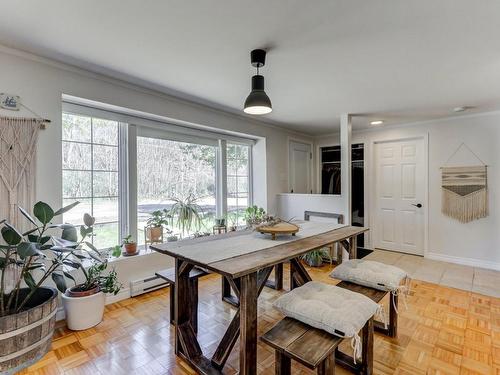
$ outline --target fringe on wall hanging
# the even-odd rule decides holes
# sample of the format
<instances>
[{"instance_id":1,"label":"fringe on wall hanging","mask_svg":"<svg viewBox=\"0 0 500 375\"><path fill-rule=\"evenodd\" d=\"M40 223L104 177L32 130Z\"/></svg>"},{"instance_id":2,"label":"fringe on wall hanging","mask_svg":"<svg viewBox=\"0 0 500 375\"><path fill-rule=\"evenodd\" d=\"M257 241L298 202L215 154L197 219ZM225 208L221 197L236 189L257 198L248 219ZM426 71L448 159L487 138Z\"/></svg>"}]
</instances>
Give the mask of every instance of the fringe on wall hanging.
<instances>
[{"instance_id":1,"label":"fringe on wall hanging","mask_svg":"<svg viewBox=\"0 0 500 375\"><path fill-rule=\"evenodd\" d=\"M487 167L477 155L466 145L463 142L450 157L447 162L455 155L463 145L484 165L476 166L466 166L442 167L442 213L459 221L465 223L488 216L487 185Z\"/></svg>"}]
</instances>

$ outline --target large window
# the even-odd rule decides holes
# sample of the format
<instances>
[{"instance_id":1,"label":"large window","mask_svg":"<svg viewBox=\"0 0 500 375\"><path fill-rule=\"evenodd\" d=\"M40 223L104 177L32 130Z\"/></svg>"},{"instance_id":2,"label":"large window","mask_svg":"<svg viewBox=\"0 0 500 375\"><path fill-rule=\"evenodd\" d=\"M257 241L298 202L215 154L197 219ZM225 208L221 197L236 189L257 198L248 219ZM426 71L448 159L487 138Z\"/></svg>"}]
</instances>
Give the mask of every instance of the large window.
<instances>
[{"instance_id":1,"label":"large window","mask_svg":"<svg viewBox=\"0 0 500 375\"><path fill-rule=\"evenodd\" d=\"M184 230L178 214L173 215L171 228L176 235L183 237L199 232L211 232L216 211L216 147L208 145L174 141L171 140L138 136L137 141L137 186L138 230L137 234L139 243L144 243L144 229L147 220L153 211L164 210L170 211L177 200L183 203L191 203L202 221L200 223L194 217L191 223L184 223ZM185 229L191 225L191 229Z\"/></svg>"},{"instance_id":2,"label":"large window","mask_svg":"<svg viewBox=\"0 0 500 375\"><path fill-rule=\"evenodd\" d=\"M66 205L76 201L80 201L79 205L64 215L63 220L75 224L82 224L83 213L88 213L96 218L94 234L92 241L97 248L105 248L113 246L120 243L119 231L119 122L67 113L63 113L62 120L62 150L63 158L62 162L63 192L63 203Z\"/></svg>"},{"instance_id":3,"label":"large window","mask_svg":"<svg viewBox=\"0 0 500 375\"><path fill-rule=\"evenodd\" d=\"M77 201L81 203L63 216L64 222L80 225L83 219L83 213L88 213L96 218L92 242L97 248L104 249L121 243L121 238L130 234L140 244L145 244L145 234L151 239L151 230L145 232L145 228L154 211L170 213L168 227L172 232L164 231L163 241L171 234L180 239L207 232L211 233L216 219L226 217L229 225L244 225L244 212L251 203L251 158L252 146L249 140L202 130L185 127L69 102L63 102L62 129L62 162L63 204L67 205Z\"/></svg>"},{"instance_id":4,"label":"large window","mask_svg":"<svg viewBox=\"0 0 500 375\"><path fill-rule=\"evenodd\" d=\"M244 224L244 215L245 209L249 206L250 202L250 146L246 145L234 144L227 143L227 208L229 221L238 226Z\"/></svg>"}]
</instances>

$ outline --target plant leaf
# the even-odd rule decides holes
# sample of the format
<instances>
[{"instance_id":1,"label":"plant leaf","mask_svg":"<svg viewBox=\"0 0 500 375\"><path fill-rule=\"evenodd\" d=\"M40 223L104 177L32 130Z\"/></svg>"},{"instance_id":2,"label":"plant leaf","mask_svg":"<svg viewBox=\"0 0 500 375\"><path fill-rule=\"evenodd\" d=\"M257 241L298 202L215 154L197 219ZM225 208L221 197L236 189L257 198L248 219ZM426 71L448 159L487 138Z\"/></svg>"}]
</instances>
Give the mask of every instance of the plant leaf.
<instances>
[{"instance_id":1,"label":"plant leaf","mask_svg":"<svg viewBox=\"0 0 500 375\"><path fill-rule=\"evenodd\" d=\"M60 246L51 246L50 249L51 250L55 252L59 252L63 253L68 252L72 252L76 249L72 248L68 248Z\"/></svg>"},{"instance_id":2,"label":"plant leaf","mask_svg":"<svg viewBox=\"0 0 500 375\"><path fill-rule=\"evenodd\" d=\"M70 210L80 203L79 201L78 201L71 204L61 208L54 213L54 216L57 216L62 214Z\"/></svg>"},{"instance_id":3,"label":"plant leaf","mask_svg":"<svg viewBox=\"0 0 500 375\"><path fill-rule=\"evenodd\" d=\"M24 280L27 285L30 289L35 289L36 287L36 283L31 274L32 273L27 272L25 273L24 274Z\"/></svg>"},{"instance_id":4,"label":"plant leaf","mask_svg":"<svg viewBox=\"0 0 500 375\"><path fill-rule=\"evenodd\" d=\"M38 250L36 244L31 242L21 242L17 247L17 252L21 259L25 259L31 256L39 255L38 254Z\"/></svg>"},{"instance_id":5,"label":"plant leaf","mask_svg":"<svg viewBox=\"0 0 500 375\"><path fill-rule=\"evenodd\" d=\"M52 237L53 242L55 246L57 246L67 248L71 248L75 249L78 245L78 243L73 241L68 240L61 238L56 237Z\"/></svg>"},{"instance_id":6,"label":"plant leaf","mask_svg":"<svg viewBox=\"0 0 500 375\"><path fill-rule=\"evenodd\" d=\"M63 264L73 268L76 269L77 269L81 268L81 264L79 263L68 260L64 260L63 263Z\"/></svg>"},{"instance_id":7,"label":"plant leaf","mask_svg":"<svg viewBox=\"0 0 500 375\"><path fill-rule=\"evenodd\" d=\"M30 222L36 226L38 226L34 218L32 218L30 214L23 208L19 206L18 208L22 215L26 217Z\"/></svg>"},{"instance_id":8,"label":"plant leaf","mask_svg":"<svg viewBox=\"0 0 500 375\"><path fill-rule=\"evenodd\" d=\"M76 242L74 243L78 242L78 237L76 228L73 226L69 226L71 227L65 227L63 230L61 235L62 239L69 241Z\"/></svg>"},{"instance_id":9,"label":"plant leaf","mask_svg":"<svg viewBox=\"0 0 500 375\"><path fill-rule=\"evenodd\" d=\"M40 229L37 227L35 228L33 228L27 231L22 234L24 236L30 235L36 231ZM36 235L35 237L37 237Z\"/></svg>"},{"instance_id":10,"label":"plant leaf","mask_svg":"<svg viewBox=\"0 0 500 375\"><path fill-rule=\"evenodd\" d=\"M85 213L83 218L84 222L84 224L88 227L89 227L93 226L95 222L95 218L90 215L87 213Z\"/></svg>"},{"instance_id":11,"label":"plant leaf","mask_svg":"<svg viewBox=\"0 0 500 375\"><path fill-rule=\"evenodd\" d=\"M45 225L49 223L51 223L50 222L54 216L54 212L52 208L47 204L45 202L39 201L34 206L33 212L35 216L41 223Z\"/></svg>"},{"instance_id":12,"label":"plant leaf","mask_svg":"<svg viewBox=\"0 0 500 375\"><path fill-rule=\"evenodd\" d=\"M74 277L69 273L65 271L63 271L64 276L72 280L75 284L76 286L76 281Z\"/></svg>"},{"instance_id":13,"label":"plant leaf","mask_svg":"<svg viewBox=\"0 0 500 375\"><path fill-rule=\"evenodd\" d=\"M85 244L92 250L98 254L101 255L100 251L90 242L86 241Z\"/></svg>"},{"instance_id":14,"label":"plant leaf","mask_svg":"<svg viewBox=\"0 0 500 375\"><path fill-rule=\"evenodd\" d=\"M18 244L22 241L22 234L21 234L13 227L9 224L5 222L4 224L5 226L1 228L1 233L3 238L8 245L14 246Z\"/></svg>"},{"instance_id":15,"label":"plant leaf","mask_svg":"<svg viewBox=\"0 0 500 375\"><path fill-rule=\"evenodd\" d=\"M53 280L56 285L58 290L62 293L64 293L66 290L67 289L65 280L63 276L57 273L53 272L52 275L51 274Z\"/></svg>"}]
</instances>

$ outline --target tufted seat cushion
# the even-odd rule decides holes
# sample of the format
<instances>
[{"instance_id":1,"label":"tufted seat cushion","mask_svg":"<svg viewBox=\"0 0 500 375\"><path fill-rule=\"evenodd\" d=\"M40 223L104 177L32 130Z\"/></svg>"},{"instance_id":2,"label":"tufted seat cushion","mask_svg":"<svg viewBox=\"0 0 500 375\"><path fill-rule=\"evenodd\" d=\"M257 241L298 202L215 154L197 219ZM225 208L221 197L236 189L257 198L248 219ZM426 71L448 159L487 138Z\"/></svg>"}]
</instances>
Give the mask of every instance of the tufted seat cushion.
<instances>
[{"instance_id":1,"label":"tufted seat cushion","mask_svg":"<svg viewBox=\"0 0 500 375\"><path fill-rule=\"evenodd\" d=\"M397 267L373 261L357 259L353 259L344 262L333 270L330 276L336 279L346 281L380 290L395 292L400 286L403 280L407 279L407 273L403 270Z\"/></svg>"},{"instance_id":2,"label":"tufted seat cushion","mask_svg":"<svg viewBox=\"0 0 500 375\"><path fill-rule=\"evenodd\" d=\"M313 327L321 329L338 336L343 337L355 337L368 320L374 316L380 309L379 305L374 302L366 296L344 289L335 286L313 281L311 281L300 287L296 288L280 297L274 303L274 307L287 316L303 322Z\"/></svg>"}]
</instances>

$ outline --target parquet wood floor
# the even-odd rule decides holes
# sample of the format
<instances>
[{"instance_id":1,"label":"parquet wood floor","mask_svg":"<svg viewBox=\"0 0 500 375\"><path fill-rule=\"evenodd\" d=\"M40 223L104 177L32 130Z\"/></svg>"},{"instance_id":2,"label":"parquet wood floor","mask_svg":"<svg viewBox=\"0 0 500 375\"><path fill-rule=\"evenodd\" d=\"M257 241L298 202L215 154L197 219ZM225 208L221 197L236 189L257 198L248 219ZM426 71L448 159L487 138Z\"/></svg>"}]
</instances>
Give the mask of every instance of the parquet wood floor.
<instances>
[{"instance_id":1,"label":"parquet wood floor","mask_svg":"<svg viewBox=\"0 0 500 375\"><path fill-rule=\"evenodd\" d=\"M392 340L375 333L374 354L375 374L416 375L422 374L437 375L500 375L500 299L414 280L407 310L400 304L398 337ZM168 288L106 306L104 321L90 330L75 332L67 330L62 322L58 324L51 350L44 358L20 374L60 374L73 375L138 374L194 374L186 363L175 357L173 350L173 330L169 323ZM199 331L199 341L206 353L213 353L235 310L220 300L220 277L213 275L200 280ZM281 294L266 287L259 300L259 335L267 330L282 316L272 308L272 302ZM266 345L258 343L258 366L260 374L274 374L274 354ZM331 283L337 283L328 277L331 265L309 270L313 279ZM238 350L234 349L224 371L228 374L233 374L238 365ZM295 363L293 374L311 374L311 371ZM339 368L337 374L348 374Z\"/></svg>"}]
</instances>

